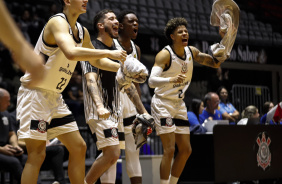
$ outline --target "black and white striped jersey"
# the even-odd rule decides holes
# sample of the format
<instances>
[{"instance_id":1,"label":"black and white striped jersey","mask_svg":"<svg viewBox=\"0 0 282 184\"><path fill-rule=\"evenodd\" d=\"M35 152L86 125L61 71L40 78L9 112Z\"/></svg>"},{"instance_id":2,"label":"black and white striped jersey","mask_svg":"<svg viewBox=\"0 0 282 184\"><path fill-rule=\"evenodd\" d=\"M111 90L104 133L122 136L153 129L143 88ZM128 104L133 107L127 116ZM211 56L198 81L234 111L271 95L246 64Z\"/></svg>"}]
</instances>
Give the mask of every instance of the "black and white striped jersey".
<instances>
[{"instance_id":1,"label":"black and white striped jersey","mask_svg":"<svg viewBox=\"0 0 282 184\"><path fill-rule=\"evenodd\" d=\"M110 119L115 122L122 122L122 112L118 84L116 80L116 72L112 72L99 69L93 66L87 61L81 61L81 65L83 78L83 84L84 102L84 106L86 122L87 122L91 119L95 119L97 120L99 119L96 106L92 99L92 98L88 91L87 86L87 82L85 77L85 73L86 74L90 72L96 72L98 76L97 81L96 79L99 90L98 92L103 102L105 108L109 110L111 114L109 118ZM100 49L116 50L116 47L112 46L113 47L108 47L105 45L100 41L96 39L92 41L92 42L95 48ZM114 62L118 62L120 61L116 61Z\"/></svg>"}]
</instances>

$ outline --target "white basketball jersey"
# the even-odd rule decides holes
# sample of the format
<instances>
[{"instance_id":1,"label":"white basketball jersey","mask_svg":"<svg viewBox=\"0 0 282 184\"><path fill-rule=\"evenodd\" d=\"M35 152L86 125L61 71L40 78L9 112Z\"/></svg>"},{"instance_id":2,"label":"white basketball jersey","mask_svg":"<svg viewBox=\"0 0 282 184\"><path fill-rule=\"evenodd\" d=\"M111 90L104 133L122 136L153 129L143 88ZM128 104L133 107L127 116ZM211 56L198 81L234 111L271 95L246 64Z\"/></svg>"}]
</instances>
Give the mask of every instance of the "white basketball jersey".
<instances>
[{"instance_id":1,"label":"white basketball jersey","mask_svg":"<svg viewBox=\"0 0 282 184\"><path fill-rule=\"evenodd\" d=\"M138 59L138 55L136 47L133 41L131 39L131 46L133 50L132 51L130 54L131 55L135 58ZM117 39L113 39L115 46L118 50L125 50L121 45Z\"/></svg>"},{"instance_id":2,"label":"white basketball jersey","mask_svg":"<svg viewBox=\"0 0 282 184\"><path fill-rule=\"evenodd\" d=\"M185 59L181 58L175 54L171 47L167 45L164 49L168 50L170 54L170 65L168 69L163 71L160 77L168 78L169 77L174 77L178 75L178 74L182 74L186 76L185 82L181 83L169 83L161 87L156 87L154 93L159 97L173 100L182 99L184 98L185 94L185 92L188 88L190 84L192 76L193 70L193 59L192 54L190 50L187 46L183 49L185 49Z\"/></svg>"},{"instance_id":3,"label":"white basketball jersey","mask_svg":"<svg viewBox=\"0 0 282 184\"><path fill-rule=\"evenodd\" d=\"M77 61L71 61L66 58L64 54L61 50L57 45L47 45L43 39L43 35L45 27L44 27L41 33L34 50L37 54L41 53L48 57L45 65L46 71L46 75L42 82L39 83L36 87L61 93L65 88L69 82L74 71L77 63ZM81 47L83 42L84 34L83 26L76 21L76 26L78 30L79 41L74 38L71 28L69 24L69 32L73 37L75 43L77 47ZM30 82L30 75L31 74L27 73L20 79L22 83ZM49 20L56 16L60 16L67 21L65 14L60 13L51 17Z\"/></svg>"},{"instance_id":4,"label":"white basketball jersey","mask_svg":"<svg viewBox=\"0 0 282 184\"><path fill-rule=\"evenodd\" d=\"M128 95L124 92L120 92L120 95L123 107L123 118L127 118L136 115L137 113L135 106L129 98ZM131 55L136 59L138 59L138 55L136 47L133 41L131 41L131 46L133 50L132 51L130 54ZM123 48L117 39L113 39L115 45L118 50L124 50Z\"/></svg>"}]
</instances>

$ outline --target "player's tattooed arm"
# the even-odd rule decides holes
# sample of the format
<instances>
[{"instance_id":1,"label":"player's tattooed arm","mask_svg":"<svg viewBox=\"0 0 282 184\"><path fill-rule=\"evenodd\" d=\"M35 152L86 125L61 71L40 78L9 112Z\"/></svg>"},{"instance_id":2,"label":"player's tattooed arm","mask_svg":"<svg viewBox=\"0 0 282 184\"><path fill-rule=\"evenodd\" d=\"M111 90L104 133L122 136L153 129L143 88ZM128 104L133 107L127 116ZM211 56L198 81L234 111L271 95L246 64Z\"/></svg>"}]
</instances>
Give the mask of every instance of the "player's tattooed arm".
<instances>
[{"instance_id":1,"label":"player's tattooed arm","mask_svg":"<svg viewBox=\"0 0 282 184\"><path fill-rule=\"evenodd\" d=\"M147 113L147 112L142 102L138 93L134 84L132 83L130 87L126 89L125 90L125 91L127 94L129 98L135 106L138 113L141 114Z\"/></svg>"},{"instance_id":2,"label":"player's tattooed arm","mask_svg":"<svg viewBox=\"0 0 282 184\"><path fill-rule=\"evenodd\" d=\"M192 46L190 46L190 48L192 52L194 61L195 61L200 64L203 65L215 68L218 68L219 67L221 63L215 60L211 55L204 53L201 52L196 48Z\"/></svg>"},{"instance_id":3,"label":"player's tattooed arm","mask_svg":"<svg viewBox=\"0 0 282 184\"><path fill-rule=\"evenodd\" d=\"M96 79L97 79L97 74L94 72L90 72L86 74L85 75L87 83L87 88L88 92L90 95L97 108L97 112L99 116L99 118L108 118L110 116L110 112L105 108L102 100L99 94L100 94Z\"/></svg>"}]
</instances>

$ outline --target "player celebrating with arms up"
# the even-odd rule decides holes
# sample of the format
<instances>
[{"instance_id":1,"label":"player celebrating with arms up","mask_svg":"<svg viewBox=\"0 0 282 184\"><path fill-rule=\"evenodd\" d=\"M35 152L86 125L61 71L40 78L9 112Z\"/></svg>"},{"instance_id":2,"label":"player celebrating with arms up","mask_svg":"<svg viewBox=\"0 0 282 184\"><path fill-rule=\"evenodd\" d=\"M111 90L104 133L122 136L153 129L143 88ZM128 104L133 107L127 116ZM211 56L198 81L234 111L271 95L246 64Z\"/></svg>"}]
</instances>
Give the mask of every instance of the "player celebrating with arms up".
<instances>
[{"instance_id":1,"label":"player celebrating with arms up","mask_svg":"<svg viewBox=\"0 0 282 184\"><path fill-rule=\"evenodd\" d=\"M152 69L149 81L149 85L151 88L155 88L155 93L152 99L151 107L152 115L155 120L156 130L162 141L164 152L160 167L160 174L161 184L176 184L191 153L189 122L187 116L187 109L183 100L185 92L187 89L191 81L193 69L193 60L200 64L215 68L219 67L221 63L211 56L201 52L196 48L192 46L188 46L188 42L189 36L187 28L187 21L183 18L174 18L169 20L165 28L164 33L170 44L158 53L155 59L155 63ZM172 158L174 157L175 143L178 145L178 152L171 167Z\"/></svg>"}]
</instances>

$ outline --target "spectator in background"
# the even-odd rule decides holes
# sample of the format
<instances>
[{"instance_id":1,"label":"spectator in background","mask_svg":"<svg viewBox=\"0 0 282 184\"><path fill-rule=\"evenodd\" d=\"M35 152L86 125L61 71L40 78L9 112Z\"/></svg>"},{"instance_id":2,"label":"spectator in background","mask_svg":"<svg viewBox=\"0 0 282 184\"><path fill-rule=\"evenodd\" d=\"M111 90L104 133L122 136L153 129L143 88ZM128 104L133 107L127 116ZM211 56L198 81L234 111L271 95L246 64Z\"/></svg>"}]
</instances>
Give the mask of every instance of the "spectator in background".
<instances>
[{"instance_id":1,"label":"spectator in background","mask_svg":"<svg viewBox=\"0 0 282 184\"><path fill-rule=\"evenodd\" d=\"M219 97L216 93L212 92L210 92L206 94L204 98L204 104L205 108L202 113L202 114L199 115L200 124L202 124L206 121L215 120L221 120L223 119L221 114L219 110L218 109L219 101Z\"/></svg>"},{"instance_id":2,"label":"spectator in background","mask_svg":"<svg viewBox=\"0 0 282 184\"><path fill-rule=\"evenodd\" d=\"M228 93L227 89L224 87L222 86L218 88L217 93L220 99L219 108L220 113L222 114L222 118L230 121L229 122L229 123L235 125L237 120L239 119L239 113L232 104L232 103L229 102Z\"/></svg>"},{"instance_id":3,"label":"spectator in background","mask_svg":"<svg viewBox=\"0 0 282 184\"><path fill-rule=\"evenodd\" d=\"M22 71L26 71L26 70L31 73L31 79L29 83L29 87L34 85L42 80L44 76L45 70L43 63L43 57L40 56L34 53L32 48L30 44L25 40L22 34L16 25L14 21L10 15L3 1L0 1L0 23L1 27L0 32L0 39L3 43L13 54L13 58L16 63L21 67ZM1 74L0 77L1 79Z\"/></svg>"},{"instance_id":4,"label":"spectator in background","mask_svg":"<svg viewBox=\"0 0 282 184\"><path fill-rule=\"evenodd\" d=\"M56 3L52 3L49 8L48 17L48 18L58 13L59 11L58 12L58 7Z\"/></svg>"},{"instance_id":5,"label":"spectator in background","mask_svg":"<svg viewBox=\"0 0 282 184\"><path fill-rule=\"evenodd\" d=\"M262 115L263 115L269 112L274 106L273 102L269 101L268 101L264 103L262 111Z\"/></svg>"},{"instance_id":6,"label":"spectator in background","mask_svg":"<svg viewBox=\"0 0 282 184\"><path fill-rule=\"evenodd\" d=\"M66 103L73 114L78 124L81 125L85 124L85 121L81 122L83 118L84 121L84 112L83 95L82 82L82 78L81 74L79 74L78 70L74 70L73 75L68 85L63 93L63 95L65 102Z\"/></svg>"},{"instance_id":7,"label":"spectator in background","mask_svg":"<svg viewBox=\"0 0 282 184\"><path fill-rule=\"evenodd\" d=\"M247 106L242 112L241 115L242 119L236 124L239 125L244 125L251 124L251 122L257 124L259 121L259 114L258 109L257 107L253 105L251 105Z\"/></svg>"},{"instance_id":8,"label":"spectator in background","mask_svg":"<svg viewBox=\"0 0 282 184\"><path fill-rule=\"evenodd\" d=\"M32 15L30 19L29 27L28 28L28 32L30 39L31 44L34 45L35 45L40 34L42 29L44 26L46 22L43 18L40 17L40 11L42 10L35 10L32 14Z\"/></svg>"},{"instance_id":9,"label":"spectator in background","mask_svg":"<svg viewBox=\"0 0 282 184\"><path fill-rule=\"evenodd\" d=\"M281 106L282 106L281 102L279 103L275 106L274 105L272 102L265 102L265 104L263 106L263 114L261 118L260 117L260 122L261 124L274 125L278 124L282 125L282 111Z\"/></svg>"},{"instance_id":10,"label":"spectator in background","mask_svg":"<svg viewBox=\"0 0 282 184\"><path fill-rule=\"evenodd\" d=\"M18 25L23 34L25 38L28 42L31 42L30 35L29 37L28 31L29 27L31 24L31 20L30 11L27 9L25 9L22 13L22 14L18 22Z\"/></svg>"},{"instance_id":11,"label":"spectator in background","mask_svg":"<svg viewBox=\"0 0 282 184\"><path fill-rule=\"evenodd\" d=\"M2 88L0 88L0 169L6 171L13 173L14 179L16 179L18 183L20 183L22 171L27 158L27 155L23 154L24 152L22 148L18 145L18 142L16 134L13 130L12 127L12 120L10 115L7 109L10 104L10 95L8 91Z\"/></svg>"},{"instance_id":12,"label":"spectator in background","mask_svg":"<svg viewBox=\"0 0 282 184\"><path fill-rule=\"evenodd\" d=\"M226 90L230 90L229 87L230 89L229 78L229 72L228 70L223 73L222 68L220 67L215 69L215 73L211 75L212 76L208 79L210 79L208 83L208 91L216 91L220 86L224 86L228 89Z\"/></svg>"},{"instance_id":13,"label":"spectator in background","mask_svg":"<svg viewBox=\"0 0 282 184\"><path fill-rule=\"evenodd\" d=\"M265 124L266 118L267 115L266 115L274 106L273 102L269 101L268 101L264 103L262 111L262 117L260 118L260 122L261 124ZM269 124L273 124L275 123L271 120L270 122L269 120Z\"/></svg>"},{"instance_id":14,"label":"spectator in background","mask_svg":"<svg viewBox=\"0 0 282 184\"><path fill-rule=\"evenodd\" d=\"M192 99L191 110L187 112L188 119L190 124L190 133L203 133L207 132L206 128L205 128L200 124L199 119L199 115L202 114L202 113L204 109L204 104L202 100L198 99Z\"/></svg>"}]
</instances>

